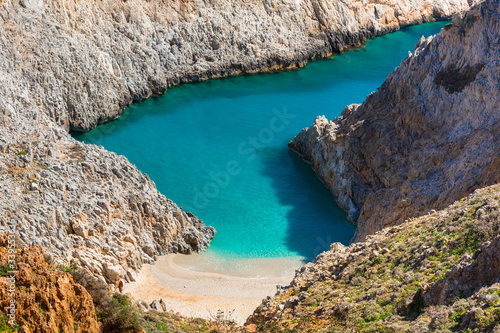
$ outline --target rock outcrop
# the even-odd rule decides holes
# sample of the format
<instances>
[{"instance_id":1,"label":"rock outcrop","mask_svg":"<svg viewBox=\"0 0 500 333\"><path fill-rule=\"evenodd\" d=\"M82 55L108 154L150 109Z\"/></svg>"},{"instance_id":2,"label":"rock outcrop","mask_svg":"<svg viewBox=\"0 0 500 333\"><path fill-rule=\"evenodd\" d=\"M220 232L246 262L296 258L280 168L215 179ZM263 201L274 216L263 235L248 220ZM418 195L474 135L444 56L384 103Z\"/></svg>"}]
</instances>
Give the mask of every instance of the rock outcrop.
<instances>
[{"instance_id":1,"label":"rock outcrop","mask_svg":"<svg viewBox=\"0 0 500 333\"><path fill-rule=\"evenodd\" d=\"M75 262L89 272L119 287L125 281L131 281L142 264L152 262L156 256L172 251L188 252L203 249L216 232L157 192L153 183L125 159L96 146L80 144L69 136L68 130L88 130L101 123L117 118L129 103L165 91L170 85L224 76L301 67L310 59L325 56L359 44L368 38L395 30L402 26L447 17L469 7L467 0L355 1L299 1L277 0L258 2L216 0L153 2L134 0L124 2L108 1L78 1L0 0L0 177L0 225L5 225L12 219L16 221L19 239L27 245L40 244L58 261Z\"/></svg>"},{"instance_id":2,"label":"rock outcrop","mask_svg":"<svg viewBox=\"0 0 500 333\"><path fill-rule=\"evenodd\" d=\"M276 295L265 300L248 320L247 328L259 332L372 332L376 331L389 332L498 332L500 328L500 228L500 185L494 185L480 190L440 211L408 221L401 225L387 228L376 234L368 236L365 241L354 243L347 247L338 243L332 244L330 250L319 255L314 262L305 265L296 271L295 277L290 286L280 289Z\"/></svg>"},{"instance_id":3,"label":"rock outcrop","mask_svg":"<svg viewBox=\"0 0 500 333\"><path fill-rule=\"evenodd\" d=\"M434 209L442 209L454 201L467 195L475 189L500 182L500 148L498 144L500 111L500 9L498 1L489 0L464 14L455 16L452 24L445 27L438 35L419 42L415 49L387 79L377 91L368 96L364 104L348 106L337 120L329 121L324 117L318 117L312 126L303 131L288 145L312 165L318 176L332 192L338 203L358 225L354 240L359 241L385 227L401 223L408 218L422 215Z\"/></svg>"},{"instance_id":4,"label":"rock outcrop","mask_svg":"<svg viewBox=\"0 0 500 333\"><path fill-rule=\"evenodd\" d=\"M187 253L203 249L215 235L214 228L206 226L192 214L184 211L157 191L153 182L133 166L126 158L107 151L101 147L83 144L72 139L66 131L42 113L26 110L21 113L14 108L6 108L1 119L3 132L0 144L3 153L0 159L0 186L2 193L0 197L0 221L3 226L12 222L16 225L15 232L23 243L28 246L39 244L61 264L74 263L88 271L93 275L119 287L123 282L134 280L136 272L146 263L152 263L157 256L172 252Z\"/></svg>"},{"instance_id":5,"label":"rock outcrop","mask_svg":"<svg viewBox=\"0 0 500 333\"><path fill-rule=\"evenodd\" d=\"M312 1L268 0L262 2L217 0L213 1L190 1L180 0L161 2L134 0L119 2L109 0L98 2L88 0L63 2L31 0L8 0L0 2L0 74L0 85L33 104L62 126L76 130L88 130L103 122L118 117L129 102L146 98L152 94L163 93L168 87L179 83L231 75L300 67L312 58L325 56L362 43L368 38L396 30L402 26L437 19L449 18L455 12L469 9L468 0L452 0L368 1L352 0L347 1L317 0ZM24 88L16 92L15 86Z\"/></svg>"},{"instance_id":6,"label":"rock outcrop","mask_svg":"<svg viewBox=\"0 0 500 333\"><path fill-rule=\"evenodd\" d=\"M18 326L19 332L66 332L71 333L100 332L100 325L95 310L93 300L85 288L75 282L70 274L57 270L47 264L44 258L44 251L39 245L29 248L16 250L15 259L16 263L13 269L9 268L9 244L6 235L1 235L0 240L0 316L5 318L5 314L11 314L11 309L15 308L13 320ZM10 295L12 289L15 291L15 298ZM14 306L11 305L11 299L15 300ZM15 329L15 326L9 325L9 329ZM13 280L16 287L11 288ZM12 274L8 271L17 271ZM7 327L1 327L0 329L7 329Z\"/></svg>"}]
</instances>

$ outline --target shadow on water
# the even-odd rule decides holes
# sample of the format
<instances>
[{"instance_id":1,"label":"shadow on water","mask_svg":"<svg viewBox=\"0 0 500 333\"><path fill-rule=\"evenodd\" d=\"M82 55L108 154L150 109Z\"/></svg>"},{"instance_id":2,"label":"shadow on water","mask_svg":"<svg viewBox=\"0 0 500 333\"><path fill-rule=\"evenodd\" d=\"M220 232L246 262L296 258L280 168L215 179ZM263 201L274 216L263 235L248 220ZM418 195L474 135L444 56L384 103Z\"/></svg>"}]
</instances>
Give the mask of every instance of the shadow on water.
<instances>
[{"instance_id":1,"label":"shadow on water","mask_svg":"<svg viewBox=\"0 0 500 333\"><path fill-rule=\"evenodd\" d=\"M287 215L288 227L286 238L286 245L291 251L295 251L307 261L311 261L321 252L329 249L330 243L339 242L347 246L355 231L355 225L347 220L347 214L339 208L332 195L316 176L311 167L297 155L287 149L277 148L262 156L263 169L261 171L263 175L271 179L271 184L281 204L292 208Z\"/></svg>"}]
</instances>

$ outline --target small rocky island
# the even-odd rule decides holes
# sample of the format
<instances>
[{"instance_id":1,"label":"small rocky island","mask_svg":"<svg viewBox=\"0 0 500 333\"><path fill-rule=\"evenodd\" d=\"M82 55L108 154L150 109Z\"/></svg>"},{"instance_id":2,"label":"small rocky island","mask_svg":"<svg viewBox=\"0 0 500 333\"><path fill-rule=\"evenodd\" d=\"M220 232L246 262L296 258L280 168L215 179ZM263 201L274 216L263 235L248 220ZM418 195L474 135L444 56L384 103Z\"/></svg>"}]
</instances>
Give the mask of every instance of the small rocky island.
<instances>
[{"instance_id":1,"label":"small rocky island","mask_svg":"<svg viewBox=\"0 0 500 333\"><path fill-rule=\"evenodd\" d=\"M480 2L460 0L394 1L305 1L223 2L70 1L0 0L0 192L0 223L4 232L0 240L0 331L11 332L252 332L397 332L500 332L500 249L499 245L500 153L498 121L500 117L500 8L498 0ZM401 27L454 16L453 21L436 36L421 40L410 55L363 104L347 106L340 118L330 121L320 116L288 145L308 162L358 228L352 245L334 244L314 261L298 269L293 282L262 302L242 328L232 324L228 314L218 313L210 320L183 317L167 311L160 301L148 305L120 293L126 283L134 282L142 266L154 262L158 256L173 252L186 253L203 250L215 235L215 230L162 195L151 180L125 158L97 146L80 143L69 136L69 131L86 131L120 116L127 104L166 92L170 86L225 76L299 68L312 59L329 56Z\"/></svg>"}]
</instances>

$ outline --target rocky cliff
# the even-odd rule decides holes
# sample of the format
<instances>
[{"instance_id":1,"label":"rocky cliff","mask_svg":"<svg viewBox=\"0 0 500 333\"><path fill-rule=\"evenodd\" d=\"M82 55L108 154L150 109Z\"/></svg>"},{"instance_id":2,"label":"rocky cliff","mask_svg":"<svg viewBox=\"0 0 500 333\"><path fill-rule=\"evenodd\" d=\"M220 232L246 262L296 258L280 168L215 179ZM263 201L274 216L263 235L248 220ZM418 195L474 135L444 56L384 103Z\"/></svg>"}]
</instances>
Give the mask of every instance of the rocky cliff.
<instances>
[{"instance_id":1,"label":"rocky cliff","mask_svg":"<svg viewBox=\"0 0 500 333\"><path fill-rule=\"evenodd\" d=\"M312 126L303 131L288 145L312 165L318 176L332 192L341 207L349 212L349 217L359 225L354 240L360 240L384 227L401 223L408 218L422 215L434 209L441 209L478 188L500 182L500 147L498 143L500 132L499 121L500 113L500 9L498 1L489 0L464 14L455 16L452 24L445 27L438 35L419 42L415 49L387 79L377 91L368 96L364 104L348 106L337 120L329 121L324 117L318 117Z\"/></svg>"},{"instance_id":2,"label":"rocky cliff","mask_svg":"<svg viewBox=\"0 0 500 333\"><path fill-rule=\"evenodd\" d=\"M467 0L385 1L267 1L263 2L221 1L185 1L153 2L134 0L124 2L108 1L66 1L60 2L32 0L10 1L0 0L0 187L0 225L6 225L11 219L15 220L20 241L27 245L40 244L60 262L75 262L95 276L119 286L125 281L133 280L135 272L145 263L152 262L156 256L172 251L187 252L203 248L214 235L214 230L161 195L150 180L125 159L96 146L79 144L68 135L67 130L88 130L101 123L118 117L128 103L165 91L171 85L223 76L303 66L308 59L324 56L361 43L367 38L395 30L404 25L445 18L468 7Z\"/></svg>"},{"instance_id":3,"label":"rocky cliff","mask_svg":"<svg viewBox=\"0 0 500 333\"><path fill-rule=\"evenodd\" d=\"M217 0L209 1L190 1L178 0L165 2L134 0L123 2L109 1L75 1L1 0L0 5L0 61L1 85L51 117L57 124L76 130L88 130L100 123L118 117L129 102L164 92L170 85L216 77L303 66L308 59L325 56L363 42L368 38L395 30L402 26L430 20L448 18L455 12L468 9L468 0L350 1L316 0L312 1L268 0L262 2Z\"/></svg>"},{"instance_id":4,"label":"rocky cliff","mask_svg":"<svg viewBox=\"0 0 500 333\"><path fill-rule=\"evenodd\" d=\"M28 110L18 111L14 108L5 108L1 121L3 131L0 146L2 153L0 160L0 186L2 193L0 200L0 219L2 225L15 224L15 233L24 245L39 244L61 264L68 265L71 261L86 269L94 275L118 286L124 281L133 280L136 272L146 263L152 263L157 256L173 251L187 253L204 248L215 234L213 228L206 226L192 214L185 212L157 191L153 182L122 157L98 147L77 142L70 137L67 132L43 114Z\"/></svg>"},{"instance_id":5,"label":"rocky cliff","mask_svg":"<svg viewBox=\"0 0 500 333\"><path fill-rule=\"evenodd\" d=\"M375 235L368 236L364 242L358 242L346 247L338 243L332 244L330 250L319 255L314 262L300 268L290 286L281 289L275 296L264 301L248 320L248 330L262 332L500 332L500 208L500 185L495 185L480 190L441 211L417 218L398 226L387 228Z\"/></svg>"}]
</instances>

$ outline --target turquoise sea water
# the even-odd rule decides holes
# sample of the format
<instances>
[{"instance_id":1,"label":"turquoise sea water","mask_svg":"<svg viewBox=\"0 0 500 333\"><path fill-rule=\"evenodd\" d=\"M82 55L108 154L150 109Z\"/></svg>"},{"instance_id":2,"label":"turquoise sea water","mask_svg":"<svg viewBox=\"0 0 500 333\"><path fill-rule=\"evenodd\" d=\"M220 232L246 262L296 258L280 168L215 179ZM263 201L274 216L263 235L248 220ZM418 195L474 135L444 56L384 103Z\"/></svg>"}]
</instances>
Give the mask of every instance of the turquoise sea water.
<instances>
[{"instance_id":1,"label":"turquoise sea water","mask_svg":"<svg viewBox=\"0 0 500 333\"><path fill-rule=\"evenodd\" d=\"M212 254L226 258L300 257L309 261L335 241L347 244L354 233L355 226L346 220L346 214L338 208L330 192L324 188L309 166L287 148L287 143L303 128L311 125L317 115L324 115L330 119L339 116L345 105L363 102L367 94L377 89L393 69L398 66L422 35L427 36L439 32L446 22L419 25L368 41L365 47L326 59L309 63L306 68L295 71L238 77L184 85L169 89L165 95L131 105L120 119L101 126L85 134L73 134L76 138L87 143L102 145L109 150L124 155L142 171L148 174L162 193L186 210L191 211L217 230L217 234L209 249Z\"/></svg>"}]
</instances>

